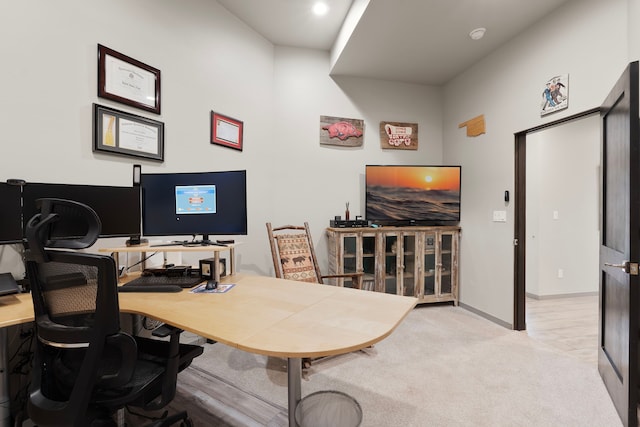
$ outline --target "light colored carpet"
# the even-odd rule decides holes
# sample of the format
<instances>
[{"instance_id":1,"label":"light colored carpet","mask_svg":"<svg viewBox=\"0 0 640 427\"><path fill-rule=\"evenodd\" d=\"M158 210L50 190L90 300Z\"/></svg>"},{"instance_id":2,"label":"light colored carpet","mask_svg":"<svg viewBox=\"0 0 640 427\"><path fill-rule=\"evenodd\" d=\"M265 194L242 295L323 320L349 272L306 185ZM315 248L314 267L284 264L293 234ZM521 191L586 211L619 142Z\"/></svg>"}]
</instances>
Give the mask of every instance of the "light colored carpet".
<instances>
[{"instance_id":1,"label":"light colored carpet","mask_svg":"<svg viewBox=\"0 0 640 427\"><path fill-rule=\"evenodd\" d=\"M597 368L530 338L523 332L511 331L490 322L462 308L448 306L421 306L413 310L399 327L387 338L370 349L316 362L307 373L302 385L303 396L319 390L337 390L353 396L362 406L364 415L362 426L510 426L618 427L621 423L598 373ZM243 352L220 344L206 346L205 355L195 360L191 368L207 372L263 400L286 408L287 397L286 360Z\"/></svg>"}]
</instances>

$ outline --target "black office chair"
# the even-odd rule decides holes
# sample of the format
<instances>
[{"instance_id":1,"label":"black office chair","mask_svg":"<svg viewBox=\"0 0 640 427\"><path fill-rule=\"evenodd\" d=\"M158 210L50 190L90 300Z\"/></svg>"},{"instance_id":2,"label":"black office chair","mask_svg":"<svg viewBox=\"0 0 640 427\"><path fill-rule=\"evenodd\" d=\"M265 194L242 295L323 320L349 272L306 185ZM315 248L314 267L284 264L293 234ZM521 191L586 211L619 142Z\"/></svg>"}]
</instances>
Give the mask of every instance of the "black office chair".
<instances>
[{"instance_id":1,"label":"black office chair","mask_svg":"<svg viewBox=\"0 0 640 427\"><path fill-rule=\"evenodd\" d=\"M203 350L201 346L180 344L179 337L181 330L164 325L156 335L169 337L169 341L150 338L134 337L120 330L120 317L117 288L117 270L113 258L109 256L65 250L87 248L95 242L100 231L100 222L95 212L89 207L81 203L58 199L42 199L38 201L40 212L32 217L25 228L28 245L26 253L28 275L34 304L37 341L28 406L29 417L38 426L66 426L115 425L114 415L120 408L133 407L146 411L164 408L174 398L178 372L187 367ZM151 427L168 426L180 421L183 427L193 425L185 411L169 417L166 412L159 418L154 418Z\"/></svg>"}]
</instances>

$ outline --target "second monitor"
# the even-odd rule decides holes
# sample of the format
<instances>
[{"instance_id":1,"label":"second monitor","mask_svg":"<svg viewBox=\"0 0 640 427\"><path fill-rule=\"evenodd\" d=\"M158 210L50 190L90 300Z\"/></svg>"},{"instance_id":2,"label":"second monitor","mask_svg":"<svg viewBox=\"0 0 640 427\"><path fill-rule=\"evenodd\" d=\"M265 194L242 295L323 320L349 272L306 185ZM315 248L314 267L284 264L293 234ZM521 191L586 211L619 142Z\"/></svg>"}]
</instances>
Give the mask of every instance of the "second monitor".
<instances>
[{"instance_id":1,"label":"second monitor","mask_svg":"<svg viewBox=\"0 0 640 427\"><path fill-rule=\"evenodd\" d=\"M201 235L203 244L209 243L209 235L247 235L247 225L246 170L232 171L181 173L153 173L141 175L143 236L166 236Z\"/></svg>"}]
</instances>

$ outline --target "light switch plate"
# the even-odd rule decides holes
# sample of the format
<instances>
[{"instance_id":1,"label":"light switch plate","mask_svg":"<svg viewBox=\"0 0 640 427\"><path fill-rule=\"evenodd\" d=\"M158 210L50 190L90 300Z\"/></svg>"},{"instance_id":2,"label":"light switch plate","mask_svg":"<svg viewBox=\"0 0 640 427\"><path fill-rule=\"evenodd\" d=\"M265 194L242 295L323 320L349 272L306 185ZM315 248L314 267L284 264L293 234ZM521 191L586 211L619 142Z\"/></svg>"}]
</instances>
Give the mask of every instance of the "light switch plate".
<instances>
[{"instance_id":1,"label":"light switch plate","mask_svg":"<svg viewBox=\"0 0 640 427\"><path fill-rule=\"evenodd\" d=\"M493 222L506 222L507 220L507 212L503 210L501 211L493 211Z\"/></svg>"}]
</instances>

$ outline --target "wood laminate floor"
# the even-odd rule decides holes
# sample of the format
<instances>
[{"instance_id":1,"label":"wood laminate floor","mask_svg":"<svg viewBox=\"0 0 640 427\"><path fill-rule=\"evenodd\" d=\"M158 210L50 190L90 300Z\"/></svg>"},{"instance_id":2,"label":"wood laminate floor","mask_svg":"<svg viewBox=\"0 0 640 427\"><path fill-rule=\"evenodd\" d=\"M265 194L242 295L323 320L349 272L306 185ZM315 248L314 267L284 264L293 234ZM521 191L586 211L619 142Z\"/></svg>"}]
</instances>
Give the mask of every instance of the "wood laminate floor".
<instances>
[{"instance_id":1,"label":"wood laminate floor","mask_svg":"<svg viewBox=\"0 0 640 427\"><path fill-rule=\"evenodd\" d=\"M541 299L526 298L526 331L529 336L548 345L564 351L579 359L597 366L598 318L598 295L589 296L565 297Z\"/></svg>"}]
</instances>

